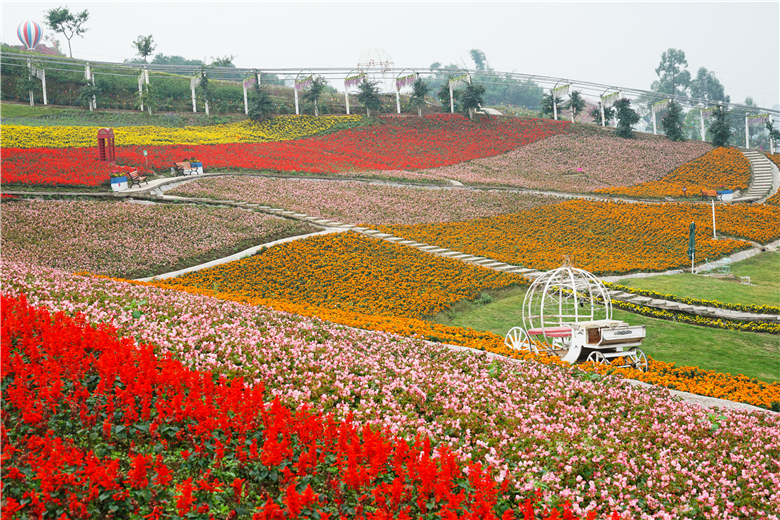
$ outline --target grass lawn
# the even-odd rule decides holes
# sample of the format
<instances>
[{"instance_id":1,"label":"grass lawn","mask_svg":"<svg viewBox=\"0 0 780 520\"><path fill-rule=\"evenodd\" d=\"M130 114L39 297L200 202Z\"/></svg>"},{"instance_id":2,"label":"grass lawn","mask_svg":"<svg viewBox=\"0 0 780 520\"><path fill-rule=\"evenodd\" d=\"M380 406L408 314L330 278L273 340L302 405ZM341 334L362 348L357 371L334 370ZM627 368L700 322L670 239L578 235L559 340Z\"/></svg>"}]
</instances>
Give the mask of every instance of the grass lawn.
<instances>
[{"instance_id":1,"label":"grass lawn","mask_svg":"<svg viewBox=\"0 0 780 520\"><path fill-rule=\"evenodd\" d=\"M63 107L56 107L38 105L31 107L27 104L19 104L2 102L0 106L0 114L3 124L7 124L31 126L95 126L104 127L137 126L181 127L188 126L204 126L229 123L245 120L246 116L242 113L228 113L211 115L187 113L158 112L151 115L145 112L125 110L101 109L91 113L85 108Z\"/></svg>"},{"instance_id":2,"label":"grass lawn","mask_svg":"<svg viewBox=\"0 0 780 520\"><path fill-rule=\"evenodd\" d=\"M28 105L8 103L0 103L0 118L7 119L7 118L30 117L53 116L63 113L63 109L58 109L41 106L36 106L32 107Z\"/></svg>"},{"instance_id":3,"label":"grass lawn","mask_svg":"<svg viewBox=\"0 0 780 520\"><path fill-rule=\"evenodd\" d=\"M612 312L614 318L635 325L646 325L647 335L642 347L646 354L657 360L684 366L697 366L703 369L732 374L742 374L769 382L780 381L780 335L740 332L690 325L647 317L616 309ZM493 302L480 304L460 302L451 309L439 313L430 320L439 323L487 331L503 336L514 326L522 326L522 304L526 289L522 287L493 293Z\"/></svg>"},{"instance_id":4,"label":"grass lawn","mask_svg":"<svg viewBox=\"0 0 780 520\"><path fill-rule=\"evenodd\" d=\"M643 278L631 278L618 281L620 285L654 291L664 294L733 303L780 306L780 252L765 252L748 259L732 264L731 268L732 278L718 278L710 276L684 274ZM751 285L739 284L740 276L750 276Z\"/></svg>"}]
</instances>

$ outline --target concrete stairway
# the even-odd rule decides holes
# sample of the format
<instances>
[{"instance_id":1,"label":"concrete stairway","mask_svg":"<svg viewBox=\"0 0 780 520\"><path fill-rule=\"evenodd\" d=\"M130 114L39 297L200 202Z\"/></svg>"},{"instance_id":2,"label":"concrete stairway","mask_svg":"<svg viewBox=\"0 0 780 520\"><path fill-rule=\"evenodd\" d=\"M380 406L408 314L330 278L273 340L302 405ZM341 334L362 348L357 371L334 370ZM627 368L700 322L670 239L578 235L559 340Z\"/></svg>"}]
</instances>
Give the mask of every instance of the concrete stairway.
<instances>
[{"instance_id":1,"label":"concrete stairway","mask_svg":"<svg viewBox=\"0 0 780 520\"><path fill-rule=\"evenodd\" d=\"M763 199L772 194L777 185L774 181L773 166L771 162L763 153L753 150L741 148L740 150L751 163L751 181L749 189L745 192L739 200L742 201L753 200L758 201Z\"/></svg>"}]
</instances>

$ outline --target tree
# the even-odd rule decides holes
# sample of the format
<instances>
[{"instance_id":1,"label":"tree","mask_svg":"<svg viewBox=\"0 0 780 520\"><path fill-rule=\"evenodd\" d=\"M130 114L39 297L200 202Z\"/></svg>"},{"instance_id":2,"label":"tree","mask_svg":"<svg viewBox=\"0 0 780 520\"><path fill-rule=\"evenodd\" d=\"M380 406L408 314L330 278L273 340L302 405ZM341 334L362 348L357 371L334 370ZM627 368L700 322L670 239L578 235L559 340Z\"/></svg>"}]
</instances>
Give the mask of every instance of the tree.
<instances>
[{"instance_id":1,"label":"tree","mask_svg":"<svg viewBox=\"0 0 780 520\"><path fill-rule=\"evenodd\" d=\"M780 142L780 131L774 128L773 124L768 119L765 123L765 127L768 133L768 137L769 137L772 148L775 148L779 140Z\"/></svg>"},{"instance_id":2,"label":"tree","mask_svg":"<svg viewBox=\"0 0 780 520\"><path fill-rule=\"evenodd\" d=\"M455 89L452 94L452 108L451 105L449 83L451 77L448 78L441 86L437 94L437 99L439 100L442 107L446 112L450 112L451 108L457 111L460 109L460 98L461 92Z\"/></svg>"},{"instance_id":3,"label":"tree","mask_svg":"<svg viewBox=\"0 0 780 520\"><path fill-rule=\"evenodd\" d=\"M235 56L231 55L230 56L218 57L212 57L212 61L211 66L214 67L220 67L235 68L235 65L233 63Z\"/></svg>"},{"instance_id":4,"label":"tree","mask_svg":"<svg viewBox=\"0 0 780 520\"><path fill-rule=\"evenodd\" d=\"M553 101L553 94L549 93L542 96L541 103L541 113L542 117L547 116L553 117L555 113L553 106L553 102L555 102L556 109L559 114L563 107L563 103L561 98L556 96Z\"/></svg>"},{"instance_id":5,"label":"tree","mask_svg":"<svg viewBox=\"0 0 780 520\"><path fill-rule=\"evenodd\" d=\"M633 138L632 126L640 120L639 114L630 107L631 101L626 97L615 102L614 105L618 122L616 130L616 135L625 138Z\"/></svg>"},{"instance_id":6,"label":"tree","mask_svg":"<svg viewBox=\"0 0 780 520\"><path fill-rule=\"evenodd\" d=\"M44 15L44 23L55 32L63 34L68 41L70 57L72 57L71 39L75 36L79 36L86 32L88 29L82 26L88 21L89 15L87 10L75 14L70 12L67 6L47 10Z\"/></svg>"},{"instance_id":7,"label":"tree","mask_svg":"<svg viewBox=\"0 0 780 520\"><path fill-rule=\"evenodd\" d=\"M475 64L476 70L481 71L490 70L487 65L487 61L485 53L480 50L476 49L472 49L470 52L471 57Z\"/></svg>"},{"instance_id":8,"label":"tree","mask_svg":"<svg viewBox=\"0 0 780 520\"><path fill-rule=\"evenodd\" d=\"M32 99L29 100L32 107L35 95L35 92L41 90L41 85L37 79L30 74L28 69L17 82L16 87L16 94L19 98L24 99L32 94Z\"/></svg>"},{"instance_id":9,"label":"tree","mask_svg":"<svg viewBox=\"0 0 780 520\"><path fill-rule=\"evenodd\" d=\"M251 120L256 121L262 121L267 115L272 113L274 108L269 92L256 82L254 88L250 97L248 105L248 115Z\"/></svg>"},{"instance_id":10,"label":"tree","mask_svg":"<svg viewBox=\"0 0 780 520\"><path fill-rule=\"evenodd\" d=\"M662 127L667 138L672 141L682 141L684 138L682 130L682 110L681 106L673 101L671 101L668 107L667 113L662 120Z\"/></svg>"},{"instance_id":11,"label":"tree","mask_svg":"<svg viewBox=\"0 0 780 520\"><path fill-rule=\"evenodd\" d=\"M724 110L722 106L718 106L713 114L712 121L709 126L709 131L712 137L712 142L715 147L723 147L728 146L729 141L732 136L732 130L730 125L728 122L728 112Z\"/></svg>"},{"instance_id":12,"label":"tree","mask_svg":"<svg viewBox=\"0 0 780 520\"><path fill-rule=\"evenodd\" d=\"M604 119L607 121L602 121L601 110L601 102L599 102L597 107L594 107L589 114L596 123L601 126L606 126L611 119L615 117L615 111L613 107L608 107L604 109Z\"/></svg>"},{"instance_id":13,"label":"tree","mask_svg":"<svg viewBox=\"0 0 780 520\"><path fill-rule=\"evenodd\" d=\"M313 81L309 88L306 91L303 96L304 101L311 103L313 103L315 117L318 117L318 101L326 87L326 81L322 76L318 76Z\"/></svg>"},{"instance_id":14,"label":"tree","mask_svg":"<svg viewBox=\"0 0 780 520\"><path fill-rule=\"evenodd\" d=\"M460 97L462 108L468 110L470 119L473 119L475 110L481 107L483 100L483 96L486 90L485 85L476 84L471 82L466 84L465 88L464 88Z\"/></svg>"},{"instance_id":15,"label":"tree","mask_svg":"<svg viewBox=\"0 0 780 520\"><path fill-rule=\"evenodd\" d=\"M422 118L422 109L425 104L425 97L429 91L429 86L418 76L412 87L412 93L410 99L410 103L412 107L417 109L418 113L418 116Z\"/></svg>"},{"instance_id":16,"label":"tree","mask_svg":"<svg viewBox=\"0 0 780 520\"><path fill-rule=\"evenodd\" d=\"M203 66L204 64L202 60L189 60L177 55L171 56L166 56L161 53L157 53L154 57L151 63L153 64L172 65L186 65Z\"/></svg>"},{"instance_id":17,"label":"tree","mask_svg":"<svg viewBox=\"0 0 780 520\"><path fill-rule=\"evenodd\" d=\"M136 102L136 106L139 108L142 106L148 110L149 115L152 115L153 110L156 110L158 106L158 98L153 85L148 83L143 83L139 97Z\"/></svg>"},{"instance_id":18,"label":"tree","mask_svg":"<svg viewBox=\"0 0 780 520\"><path fill-rule=\"evenodd\" d=\"M662 54L661 61L655 72L659 76L659 80L654 82L651 87L652 91L664 93L675 96L686 96L686 91L689 87L691 82L691 76L689 71L685 70L688 64L683 51L670 48Z\"/></svg>"},{"instance_id":19,"label":"tree","mask_svg":"<svg viewBox=\"0 0 780 520\"><path fill-rule=\"evenodd\" d=\"M79 89L79 102L84 105L89 106L91 111L92 101L102 94L102 87L94 85L88 82Z\"/></svg>"},{"instance_id":20,"label":"tree","mask_svg":"<svg viewBox=\"0 0 780 520\"><path fill-rule=\"evenodd\" d=\"M358 89L359 91L358 96L358 100L367 111L367 116L371 117L371 111L380 111L382 104L378 94L379 89L376 81L369 81L365 78L362 83L359 84Z\"/></svg>"},{"instance_id":21,"label":"tree","mask_svg":"<svg viewBox=\"0 0 780 520\"><path fill-rule=\"evenodd\" d=\"M575 90L570 93L570 99L566 106L572 111L573 117L573 121L577 119L584 109L586 104L579 91Z\"/></svg>"},{"instance_id":22,"label":"tree","mask_svg":"<svg viewBox=\"0 0 780 520\"><path fill-rule=\"evenodd\" d=\"M147 63L147 57L151 55L156 47L153 43L153 36L151 35L145 36L139 35L136 41L133 42L133 44L137 50L137 54L144 60L144 63Z\"/></svg>"},{"instance_id":23,"label":"tree","mask_svg":"<svg viewBox=\"0 0 780 520\"><path fill-rule=\"evenodd\" d=\"M711 101L730 102L730 96L726 95L724 87L714 74L703 67L700 67L697 72L696 77L691 81L690 85L691 97Z\"/></svg>"}]
</instances>

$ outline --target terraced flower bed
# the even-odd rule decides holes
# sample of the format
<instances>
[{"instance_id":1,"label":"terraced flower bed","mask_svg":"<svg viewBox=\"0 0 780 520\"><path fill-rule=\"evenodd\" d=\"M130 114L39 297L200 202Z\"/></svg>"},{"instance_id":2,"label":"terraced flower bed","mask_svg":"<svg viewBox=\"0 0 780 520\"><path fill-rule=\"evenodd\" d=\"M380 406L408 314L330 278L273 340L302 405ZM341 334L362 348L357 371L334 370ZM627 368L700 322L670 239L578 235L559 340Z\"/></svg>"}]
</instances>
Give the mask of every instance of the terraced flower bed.
<instances>
[{"instance_id":1,"label":"terraced flower bed","mask_svg":"<svg viewBox=\"0 0 780 520\"><path fill-rule=\"evenodd\" d=\"M303 115L295 116L277 117L264 122L254 122L250 120L221 125L174 128L154 126L130 126L113 128L117 146L199 145L233 143L258 143L299 139L325 132L353 127L361 123L363 117L358 115L317 117ZM3 148L94 148L99 127L77 126L30 126L8 125L3 129Z\"/></svg>"},{"instance_id":2,"label":"terraced flower bed","mask_svg":"<svg viewBox=\"0 0 780 520\"><path fill-rule=\"evenodd\" d=\"M367 314L386 316L419 317L434 314L462 299L474 299L482 290L498 288L528 282L522 276L502 273L425 253L415 249L386 242L355 233L349 232L311 237L278 245L252 257L157 282L158 286L177 290L198 289L212 290L214 294L241 301L253 302L262 299L275 299Z\"/></svg>"},{"instance_id":3,"label":"terraced flower bed","mask_svg":"<svg viewBox=\"0 0 780 520\"><path fill-rule=\"evenodd\" d=\"M712 260L750 246L746 241L723 238L712 240L712 218L709 206L702 204L640 204L576 200L506 215L460 223L424 224L405 226L374 226L379 230L401 237L517 265L546 270L560 266L567 256L576 266L597 274L662 271L691 265L687 253L690 221L697 222L697 258ZM780 239L780 210L771 206L718 205L716 215L718 232L733 237L739 237L764 243Z\"/></svg>"},{"instance_id":4,"label":"terraced flower bed","mask_svg":"<svg viewBox=\"0 0 780 520\"><path fill-rule=\"evenodd\" d=\"M570 123L533 119L508 119L471 122L461 116L445 115L385 122L374 126L341 131L325 136L279 142L257 143L232 143L215 145L121 146L116 149L119 164L144 165L154 171L167 172L174 162L186 157L196 157L203 162L207 171L266 170L286 172L322 174L374 170L400 170L436 167L503 153L520 146L565 132ZM97 158L94 149L82 148L71 150L65 155L53 148L3 148L2 183L81 185L99 185L101 181L95 173ZM91 174L82 176L74 168L84 167ZM142 155L145 149L149 157Z\"/></svg>"},{"instance_id":5,"label":"terraced flower bed","mask_svg":"<svg viewBox=\"0 0 780 520\"><path fill-rule=\"evenodd\" d=\"M766 204L770 204L776 206L780 206L780 190L773 195L767 198L765 202ZM780 154L777 153L773 154L767 153L766 156L780 169Z\"/></svg>"},{"instance_id":6,"label":"terraced flower bed","mask_svg":"<svg viewBox=\"0 0 780 520\"><path fill-rule=\"evenodd\" d=\"M246 386L242 379L214 381L211 373L190 370L168 358L154 355L154 347L116 338L114 330L90 326L68 317L28 306L23 298L2 298L3 390L8 398L3 406L4 514L6 518L57 516L93 517L134 515L155 518L176 514L190 518L194 515L236 517L239 512L261 518L308 518L315 513L322 519L347 513L362 519L365 509L392 518L397 511L417 516L442 509L458 516L491 519L515 517L513 508L532 513L539 498L529 493L508 492L481 463L459 459L446 444L432 450L428 436L408 441L394 435L303 408L294 412L277 399L267 405L264 384ZM544 518L558 518L559 511L572 518L568 505L545 512ZM82 412L78 420L72 420L73 407ZM145 403L139 414L135 400Z\"/></svg>"},{"instance_id":7,"label":"terraced flower bed","mask_svg":"<svg viewBox=\"0 0 780 520\"><path fill-rule=\"evenodd\" d=\"M2 263L3 292L14 295L26 291L33 306L47 301L53 310L85 313L87 321L113 324L123 335L154 344L156 355L172 354L189 368L207 370L233 378L245 376L246 385L265 385L265 404L278 397L282 405L300 410L309 404L315 413L332 413L336 422L351 414L358 428L368 423L401 437L428 436L433 450L449 445L456 461L486 461L497 484L497 504L517 503L513 496L528 497L537 490L542 503L557 507L569 500L573 514L585 516L590 510L605 518L617 507L624 516L652 518L682 517L697 508L702 518L718 518L726 514L737 518L771 517L777 505L775 485L780 418L777 414L722 411L715 413L669 399L663 389L637 389L613 377L590 376L575 369L500 358L490 359L387 334L361 331L261 308L153 287L85 277L20 264ZM251 458L252 432L243 407L220 423L220 432L243 427L233 436L212 433L214 428L198 428L195 420L169 424L208 436L192 450L163 431L165 412L150 406L158 415L128 419L124 437L117 436L119 423L109 423L112 440L120 449L135 440L133 457L120 460L117 483L130 493L113 499L121 501L145 487L131 484L144 481L141 468L146 468L149 487L160 494L162 511L178 511L172 502L185 496L182 505L207 502L229 508L249 502L264 508L269 498L282 509L306 491L303 485L290 495L289 482L305 483L301 466L288 464L289 474L280 488L265 479L273 469L266 458L261 467ZM159 488L154 481L162 464L171 470L179 488ZM104 416L87 409L88 415L71 421L91 421L98 440L103 438ZM230 399L216 401L226 412L233 403L253 403L248 392L243 400L235 382ZM39 493L42 475L15 483L13 494L30 488ZM204 426L220 416L205 409L212 400L198 405ZM142 321L133 318L125 306L127 301L141 302ZM221 392L219 380L209 377L209 396ZM259 500L250 493L263 483L269 496ZM138 357L150 371L155 366L147 354L139 350ZM282 427L278 441L289 438L293 451L299 447ZM143 425L155 422L160 441ZM375 495L367 492L364 504L374 505ZM155 451L164 439L172 449ZM210 489L200 486L208 470ZM292 429L298 422L285 418ZM139 378L149 386L153 379ZM11 418L4 408L3 421ZM154 459L138 459L155 453ZM429 507L444 507L438 501Z\"/></svg>"},{"instance_id":8,"label":"terraced flower bed","mask_svg":"<svg viewBox=\"0 0 780 520\"><path fill-rule=\"evenodd\" d=\"M711 144L691 141L676 143L663 138L638 134L636 139L627 140L603 131L595 132L590 128L579 128L569 133L553 136L510 151L504 154L417 172L422 176L433 178L447 178L470 184L490 184L515 186L527 188L583 193L607 186L630 186L652 180L660 179L676 168L712 150Z\"/></svg>"},{"instance_id":9,"label":"terraced flower bed","mask_svg":"<svg viewBox=\"0 0 780 520\"><path fill-rule=\"evenodd\" d=\"M398 224L410 224L434 222L464 221L514 212L556 202L560 199L549 197L500 191L473 191L465 189L445 188L433 189L342 181L329 181L294 179L277 179L261 177L222 177L202 179L177 187L166 193L170 195L221 200L230 199L262 204L347 223Z\"/></svg>"},{"instance_id":10,"label":"terraced flower bed","mask_svg":"<svg viewBox=\"0 0 780 520\"><path fill-rule=\"evenodd\" d=\"M703 190L713 190L724 189L743 190L748 188L751 178L751 169L749 160L736 148L724 148L714 149L702 157L680 166L664 178L630 187L614 187L597 190L598 193L616 196L657 198L668 197L699 196Z\"/></svg>"},{"instance_id":11,"label":"terraced flower bed","mask_svg":"<svg viewBox=\"0 0 780 520\"><path fill-rule=\"evenodd\" d=\"M311 226L264 214L233 208L162 204L149 205L126 202L113 202L82 200L20 200L3 204L3 230L0 239L3 261L24 260L72 272L81 271L120 277L148 276L170 271L209 259L219 258L277 239L316 231Z\"/></svg>"}]
</instances>

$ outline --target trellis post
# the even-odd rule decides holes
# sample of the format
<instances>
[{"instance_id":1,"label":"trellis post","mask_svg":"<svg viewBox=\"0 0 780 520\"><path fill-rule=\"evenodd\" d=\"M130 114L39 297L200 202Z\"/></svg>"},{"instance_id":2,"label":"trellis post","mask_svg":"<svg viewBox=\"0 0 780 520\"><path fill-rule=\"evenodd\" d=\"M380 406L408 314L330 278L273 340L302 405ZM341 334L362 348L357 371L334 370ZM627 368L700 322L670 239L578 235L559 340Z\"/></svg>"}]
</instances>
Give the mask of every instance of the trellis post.
<instances>
[{"instance_id":1,"label":"trellis post","mask_svg":"<svg viewBox=\"0 0 780 520\"><path fill-rule=\"evenodd\" d=\"M196 92L195 90L198 83L198 78L199 77L195 76L191 78L191 83L190 83L192 98L193 113L197 113L196 104Z\"/></svg>"},{"instance_id":2,"label":"trellis post","mask_svg":"<svg viewBox=\"0 0 780 520\"><path fill-rule=\"evenodd\" d=\"M553 106L554 119L557 120L558 113L556 100L558 94L563 95L568 95L570 90L571 84L567 84L559 87L553 87L551 90L551 99Z\"/></svg>"},{"instance_id":3,"label":"trellis post","mask_svg":"<svg viewBox=\"0 0 780 520\"><path fill-rule=\"evenodd\" d=\"M618 91L613 93L606 96L600 96L601 106L601 114L602 126L606 127L605 109L611 107L616 99L620 98L621 93L618 89Z\"/></svg>"},{"instance_id":4,"label":"trellis post","mask_svg":"<svg viewBox=\"0 0 780 520\"><path fill-rule=\"evenodd\" d=\"M770 152L773 156L775 152L775 142L770 133ZM770 124L770 127L774 128L773 125L773 121L771 113L770 115L769 113L768 120Z\"/></svg>"},{"instance_id":5,"label":"trellis post","mask_svg":"<svg viewBox=\"0 0 780 520\"><path fill-rule=\"evenodd\" d=\"M449 87L450 97L451 113L454 113L454 88L459 86L465 82L470 82L470 76L466 73L459 76L451 78L448 83Z\"/></svg>"},{"instance_id":6,"label":"trellis post","mask_svg":"<svg viewBox=\"0 0 780 520\"><path fill-rule=\"evenodd\" d=\"M28 92L28 94L30 105L32 108L34 105L34 92L31 88ZM28 69L28 73L29 77L32 77L32 66L31 61L28 57L27 61Z\"/></svg>"},{"instance_id":7,"label":"trellis post","mask_svg":"<svg viewBox=\"0 0 780 520\"><path fill-rule=\"evenodd\" d=\"M245 115L248 115L248 87L256 84L258 85L260 84L259 75L260 74L256 73L250 78L248 78L243 81L243 90L245 110Z\"/></svg>"},{"instance_id":8,"label":"trellis post","mask_svg":"<svg viewBox=\"0 0 780 520\"><path fill-rule=\"evenodd\" d=\"M47 97L46 82L45 69L37 69L37 71L41 74L38 79L41 79L42 83L43 101L44 105L47 105Z\"/></svg>"},{"instance_id":9,"label":"trellis post","mask_svg":"<svg viewBox=\"0 0 780 520\"><path fill-rule=\"evenodd\" d=\"M45 73L45 69L39 68L32 64L29 58L27 61L28 68L28 72L31 78L34 77L42 81L42 86L43 104L47 106L46 80ZM30 90L29 94L30 96L31 106L34 106L34 92Z\"/></svg>"},{"instance_id":10,"label":"trellis post","mask_svg":"<svg viewBox=\"0 0 780 520\"><path fill-rule=\"evenodd\" d=\"M149 83L148 69L144 68L139 75L138 81L139 89L139 99L141 100L140 107L140 111L143 112L144 110L143 97L143 85L144 83L148 85ZM151 116L151 106L152 105L148 106L149 113Z\"/></svg>"},{"instance_id":11,"label":"trellis post","mask_svg":"<svg viewBox=\"0 0 780 520\"><path fill-rule=\"evenodd\" d=\"M700 110L701 131L701 140L705 142L705 135L704 118L703 116L704 112L703 110Z\"/></svg>"},{"instance_id":12,"label":"trellis post","mask_svg":"<svg viewBox=\"0 0 780 520\"><path fill-rule=\"evenodd\" d=\"M745 115L745 122L746 142L746 149L749 149L749 116Z\"/></svg>"},{"instance_id":13,"label":"trellis post","mask_svg":"<svg viewBox=\"0 0 780 520\"><path fill-rule=\"evenodd\" d=\"M653 133L657 135L656 113L661 110L667 107L671 101L671 99L666 99L654 103L652 106L653 129Z\"/></svg>"},{"instance_id":14,"label":"trellis post","mask_svg":"<svg viewBox=\"0 0 780 520\"><path fill-rule=\"evenodd\" d=\"M405 71L402 71L396 78L394 83L395 87L396 98L397 112L399 114L401 113L400 98L400 90L410 84L417 79L417 74L415 71L413 74L402 76L400 75Z\"/></svg>"},{"instance_id":15,"label":"trellis post","mask_svg":"<svg viewBox=\"0 0 780 520\"><path fill-rule=\"evenodd\" d=\"M95 83L94 75L91 71L91 67L89 63L86 63L85 68L85 78L89 84L90 78L94 87ZM89 105L90 113L96 109L96 97L93 95L91 100L89 101Z\"/></svg>"},{"instance_id":16,"label":"trellis post","mask_svg":"<svg viewBox=\"0 0 780 520\"><path fill-rule=\"evenodd\" d=\"M349 89L353 86L358 85L366 76L364 72L357 71L359 73L353 76L348 75L354 71L354 68L347 76L344 80L344 88L346 111L347 115L351 115L350 114Z\"/></svg>"}]
</instances>

